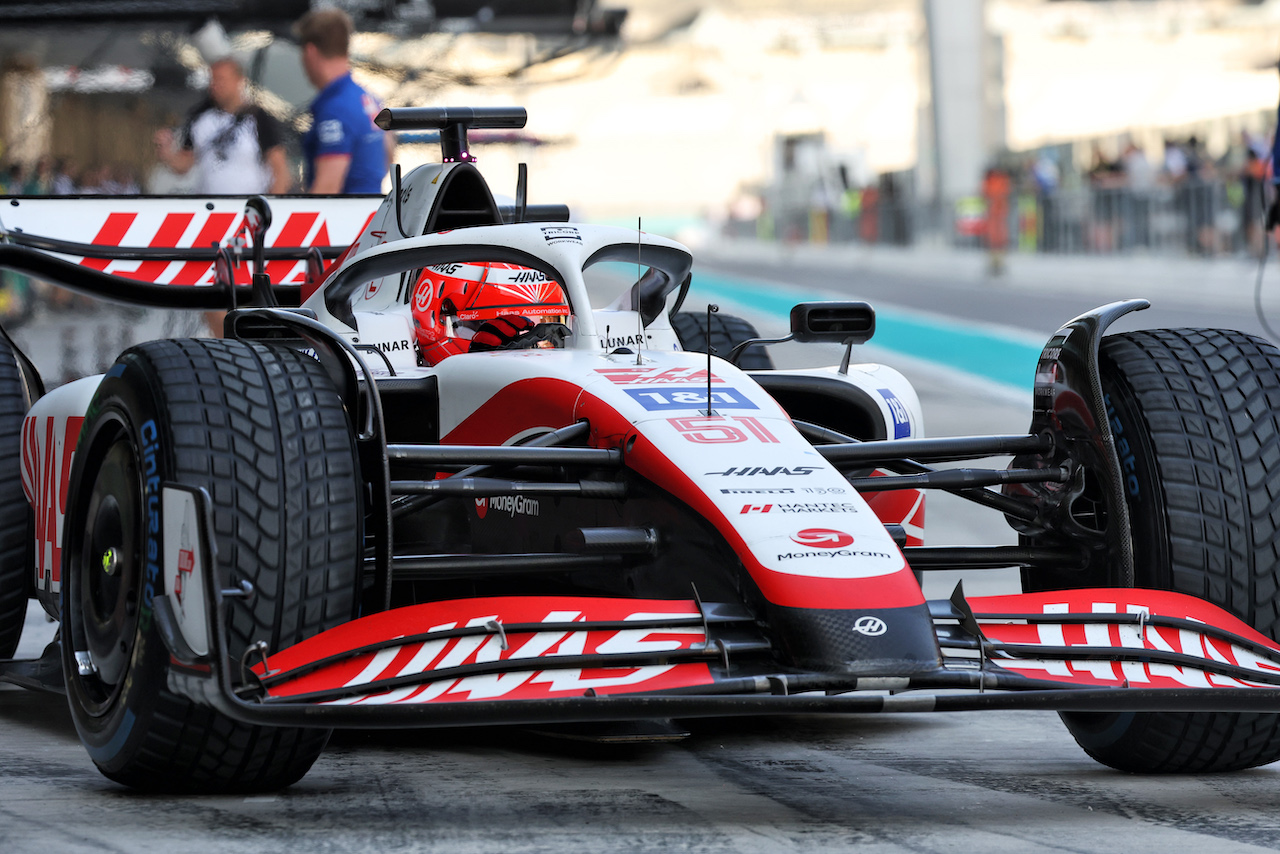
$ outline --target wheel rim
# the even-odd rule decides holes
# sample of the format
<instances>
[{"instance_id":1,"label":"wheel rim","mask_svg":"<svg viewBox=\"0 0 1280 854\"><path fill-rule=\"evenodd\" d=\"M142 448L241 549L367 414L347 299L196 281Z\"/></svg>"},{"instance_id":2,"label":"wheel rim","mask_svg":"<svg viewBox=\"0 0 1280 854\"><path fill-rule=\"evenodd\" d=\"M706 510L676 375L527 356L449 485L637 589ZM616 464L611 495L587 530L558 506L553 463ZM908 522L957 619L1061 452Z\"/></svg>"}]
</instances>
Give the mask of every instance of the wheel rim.
<instances>
[{"instance_id":1,"label":"wheel rim","mask_svg":"<svg viewBox=\"0 0 1280 854\"><path fill-rule=\"evenodd\" d=\"M88 701L86 710L93 714L103 714L111 705L127 676L137 636L141 564L138 546L141 539L142 497L141 481L134 451L122 424L94 443L94 449L105 448L97 457L96 472L85 503L84 518L68 522L76 526L72 534L79 536L68 554L72 587L69 598L78 679Z\"/></svg>"}]
</instances>

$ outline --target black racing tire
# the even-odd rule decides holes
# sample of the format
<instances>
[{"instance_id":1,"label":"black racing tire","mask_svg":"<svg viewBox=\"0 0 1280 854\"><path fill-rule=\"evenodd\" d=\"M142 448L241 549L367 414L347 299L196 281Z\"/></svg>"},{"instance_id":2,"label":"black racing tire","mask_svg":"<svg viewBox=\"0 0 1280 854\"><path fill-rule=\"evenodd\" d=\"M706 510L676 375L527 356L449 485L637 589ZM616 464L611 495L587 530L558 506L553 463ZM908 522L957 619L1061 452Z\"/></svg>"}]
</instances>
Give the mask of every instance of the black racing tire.
<instances>
[{"instance_id":1,"label":"black racing tire","mask_svg":"<svg viewBox=\"0 0 1280 854\"><path fill-rule=\"evenodd\" d=\"M706 312L679 312L671 316L671 322L684 351L708 353L708 342L714 349L714 354L722 358L727 358L731 350L744 341L760 336L752 324L739 317L722 313L711 313L709 326ZM737 365L744 370L773 370L774 366L771 357L763 346L751 346L743 353Z\"/></svg>"},{"instance_id":2,"label":"black racing tire","mask_svg":"<svg viewBox=\"0 0 1280 854\"><path fill-rule=\"evenodd\" d=\"M1280 638L1280 507L1274 497L1280 488L1280 350L1266 340L1233 331L1206 329L1173 329L1116 334L1103 339L1100 355L1102 386L1123 468L1132 531L1136 586L1186 593L1219 605L1270 638ZM1280 760L1280 715L1269 713L1126 713L1062 713L1061 717L1081 747L1097 761L1122 771L1144 773L1230 772Z\"/></svg>"},{"instance_id":3,"label":"black racing tire","mask_svg":"<svg viewBox=\"0 0 1280 854\"><path fill-rule=\"evenodd\" d=\"M29 599L33 591L34 553L33 518L32 509L24 494L21 478L21 434L24 418L30 403L16 354L7 340L0 335L0 486L0 543L0 659L11 658L17 648L23 628Z\"/></svg>"},{"instance_id":4,"label":"black racing tire","mask_svg":"<svg viewBox=\"0 0 1280 854\"><path fill-rule=\"evenodd\" d=\"M163 513L152 500L166 481L204 488L211 498L218 582L225 588L247 580L255 590L249 598L227 600L227 635L232 668L248 645L264 640L272 653L354 618L358 602L363 524L360 481L354 441L339 396L316 360L282 346L196 339L154 341L126 351L104 377L90 405L74 458L64 546L62 645L68 697L75 726L95 765L110 779L139 789L164 792L249 792L279 789L298 780L319 756L328 738L327 730L248 726L168 690L170 656L155 626L152 604L165 582L152 553L163 553ZM81 670L87 652L94 665Z\"/></svg>"}]
</instances>

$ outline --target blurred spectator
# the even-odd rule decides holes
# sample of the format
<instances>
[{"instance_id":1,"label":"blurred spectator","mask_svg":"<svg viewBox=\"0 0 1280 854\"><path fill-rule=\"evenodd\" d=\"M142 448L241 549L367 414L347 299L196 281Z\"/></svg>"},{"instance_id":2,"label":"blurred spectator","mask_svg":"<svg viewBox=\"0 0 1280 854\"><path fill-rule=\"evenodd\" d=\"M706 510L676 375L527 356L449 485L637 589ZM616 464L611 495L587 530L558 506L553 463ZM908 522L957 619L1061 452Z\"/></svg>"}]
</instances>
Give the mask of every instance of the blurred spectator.
<instances>
[{"instance_id":1,"label":"blurred spectator","mask_svg":"<svg viewBox=\"0 0 1280 854\"><path fill-rule=\"evenodd\" d=\"M1216 172L1213 160L1208 156L1203 142L1196 135L1192 135L1188 140L1186 148L1188 161L1188 175L1208 180L1216 176Z\"/></svg>"},{"instance_id":2,"label":"blurred spectator","mask_svg":"<svg viewBox=\"0 0 1280 854\"><path fill-rule=\"evenodd\" d=\"M13 163L7 167L0 182L3 193L10 195L19 195L24 192L25 180L23 167L18 163Z\"/></svg>"},{"instance_id":3,"label":"blurred spectator","mask_svg":"<svg viewBox=\"0 0 1280 854\"><path fill-rule=\"evenodd\" d=\"M85 195L102 195L106 194L104 185L107 183L108 171L106 167L98 164L93 164L82 173L80 187L80 194Z\"/></svg>"},{"instance_id":4,"label":"blurred spectator","mask_svg":"<svg viewBox=\"0 0 1280 854\"><path fill-rule=\"evenodd\" d=\"M1058 202L1056 197L1061 177L1057 162L1050 152L1042 151L1036 159L1032 167L1032 176L1040 206L1039 227L1042 238L1040 244L1043 251L1058 251L1062 249L1060 237L1060 218Z\"/></svg>"},{"instance_id":5,"label":"blurred spectator","mask_svg":"<svg viewBox=\"0 0 1280 854\"><path fill-rule=\"evenodd\" d=\"M1005 266L1004 257L1008 247L1009 239L1010 198L1012 191L1012 181L1009 175L999 168L993 167L986 171L983 182L982 191L986 204L986 240L989 253L988 273L993 276L1003 275Z\"/></svg>"},{"instance_id":6,"label":"blurred spectator","mask_svg":"<svg viewBox=\"0 0 1280 854\"><path fill-rule=\"evenodd\" d=\"M1039 192L1044 193L1051 193L1057 190L1060 183L1060 172L1055 158L1047 151L1042 151L1036 159L1032 167L1032 176Z\"/></svg>"},{"instance_id":7,"label":"blurred spectator","mask_svg":"<svg viewBox=\"0 0 1280 854\"><path fill-rule=\"evenodd\" d=\"M952 200L945 208L915 195L909 182L894 187L891 173L864 191L848 184L829 233L830 242L911 243L922 233L947 238L957 247L991 247L993 271L1003 263L1002 251L1119 252L1137 249L1210 255L1259 251L1270 239L1265 232L1280 224L1280 212L1270 225L1264 222L1261 205L1270 198L1267 158L1273 141L1259 134L1239 132L1232 146L1209 153L1199 136L1165 138L1165 151L1153 157L1128 136L1090 140L1091 169L1078 168L1079 145L1064 143L1021 154L1006 151L999 159L1014 191L1007 196L1007 220L996 200L987 227L993 175L987 174L983 191ZM758 239L816 239L812 221L806 233L803 220L789 212L774 231L764 212L756 220ZM749 234L751 229L738 226L733 233ZM823 207L815 197L809 208Z\"/></svg>"},{"instance_id":8,"label":"blurred spectator","mask_svg":"<svg viewBox=\"0 0 1280 854\"><path fill-rule=\"evenodd\" d=\"M122 186L118 181L114 170L110 167L104 166L101 171L101 179L98 184L99 194L113 196L122 195Z\"/></svg>"},{"instance_id":9,"label":"blurred spectator","mask_svg":"<svg viewBox=\"0 0 1280 854\"><path fill-rule=\"evenodd\" d=\"M1163 166L1163 173L1167 182L1175 184L1180 182L1186 177L1188 165L1187 158L1180 144L1170 139L1166 139Z\"/></svg>"},{"instance_id":10,"label":"blurred spectator","mask_svg":"<svg viewBox=\"0 0 1280 854\"><path fill-rule=\"evenodd\" d=\"M320 91L311 105L312 126L301 138L305 159L305 182L308 192L320 194L351 193L380 193L390 160L393 137L377 127L373 121L381 108L380 104L352 80L349 59L349 42L353 29L351 18L339 8L324 8L310 11L297 22L294 31L302 50L302 63L308 79Z\"/></svg>"},{"instance_id":11,"label":"blurred spectator","mask_svg":"<svg viewBox=\"0 0 1280 854\"><path fill-rule=\"evenodd\" d=\"M1092 190L1092 217L1088 236L1090 251L1111 251L1117 248L1117 234L1121 220L1121 209L1126 178L1122 163L1107 158L1098 144L1093 146L1093 163L1088 176Z\"/></svg>"},{"instance_id":12,"label":"blurred spectator","mask_svg":"<svg viewBox=\"0 0 1280 854\"><path fill-rule=\"evenodd\" d=\"M50 193L52 188L52 167L48 157L44 156L39 159L24 184L22 192L27 195L46 195Z\"/></svg>"},{"instance_id":13,"label":"blurred spectator","mask_svg":"<svg viewBox=\"0 0 1280 854\"><path fill-rule=\"evenodd\" d=\"M106 195L137 195L140 191L133 169L128 164L118 163L109 169L103 191Z\"/></svg>"},{"instance_id":14,"label":"blurred spectator","mask_svg":"<svg viewBox=\"0 0 1280 854\"><path fill-rule=\"evenodd\" d=\"M1149 247L1151 243L1151 195L1156 185L1156 172L1142 149L1132 142L1127 145L1121 161L1128 192L1127 216L1124 222L1124 246L1135 246Z\"/></svg>"},{"instance_id":15,"label":"blurred spectator","mask_svg":"<svg viewBox=\"0 0 1280 854\"><path fill-rule=\"evenodd\" d=\"M1109 160L1104 153L1100 145L1095 143L1092 152L1092 165L1089 172L1090 181L1094 186L1107 187L1123 186L1125 179L1122 162Z\"/></svg>"},{"instance_id":16,"label":"blurred spectator","mask_svg":"<svg viewBox=\"0 0 1280 854\"><path fill-rule=\"evenodd\" d=\"M1246 151L1252 151L1258 159L1265 160L1268 154L1268 142L1264 137L1245 129L1241 131L1241 138Z\"/></svg>"},{"instance_id":17,"label":"blurred spectator","mask_svg":"<svg viewBox=\"0 0 1280 854\"><path fill-rule=\"evenodd\" d=\"M76 193L76 184L74 174L74 167L71 161L61 158L54 163L54 173L50 192L55 195L72 195Z\"/></svg>"},{"instance_id":18,"label":"blurred spectator","mask_svg":"<svg viewBox=\"0 0 1280 854\"><path fill-rule=\"evenodd\" d=\"M292 184L285 157L282 132L276 120L247 98L244 72L237 60L226 56L211 63L208 98L193 109L181 130L180 145L175 146L173 132L167 128L156 131L155 142L157 158L174 172L185 174L195 167L199 168L200 180L197 191L204 193L247 195L269 192L277 194L287 192Z\"/></svg>"},{"instance_id":19,"label":"blurred spectator","mask_svg":"<svg viewBox=\"0 0 1280 854\"><path fill-rule=\"evenodd\" d=\"M1241 202L1241 228L1245 246L1251 255L1258 256L1264 249L1262 223L1266 215L1266 205L1264 192L1266 171L1266 162L1258 153L1255 147L1246 143L1245 162L1241 172L1242 197Z\"/></svg>"},{"instance_id":20,"label":"blurred spectator","mask_svg":"<svg viewBox=\"0 0 1280 854\"><path fill-rule=\"evenodd\" d=\"M1187 141L1183 149L1186 160L1186 176L1180 189L1184 202L1188 225L1188 245L1194 253L1208 255L1217 254L1220 243L1216 229L1216 224L1222 187L1214 181L1215 171L1212 162L1206 157L1198 137L1193 135Z\"/></svg>"},{"instance_id":21,"label":"blurred spectator","mask_svg":"<svg viewBox=\"0 0 1280 854\"><path fill-rule=\"evenodd\" d=\"M893 173L884 173L879 178L882 241L896 245L906 246L911 244L911 225L900 178Z\"/></svg>"},{"instance_id":22,"label":"blurred spectator","mask_svg":"<svg viewBox=\"0 0 1280 854\"><path fill-rule=\"evenodd\" d=\"M1121 159L1121 166L1127 185L1134 190L1150 191L1155 186L1156 173L1144 151L1132 142L1129 142Z\"/></svg>"},{"instance_id":23,"label":"blurred spectator","mask_svg":"<svg viewBox=\"0 0 1280 854\"><path fill-rule=\"evenodd\" d=\"M869 186L863 191L860 202L861 216L859 222L859 236L864 243L876 243L879 239L879 217L880 191L875 184Z\"/></svg>"},{"instance_id":24,"label":"blurred spectator","mask_svg":"<svg viewBox=\"0 0 1280 854\"><path fill-rule=\"evenodd\" d=\"M157 158L148 171L145 180L146 192L156 195L186 195L199 193L202 185L202 179L198 168L193 168L185 174L181 174L166 166L164 162ZM163 121L162 126L177 127L184 120L175 114L169 113ZM171 139L171 148L177 144L177 139Z\"/></svg>"}]
</instances>

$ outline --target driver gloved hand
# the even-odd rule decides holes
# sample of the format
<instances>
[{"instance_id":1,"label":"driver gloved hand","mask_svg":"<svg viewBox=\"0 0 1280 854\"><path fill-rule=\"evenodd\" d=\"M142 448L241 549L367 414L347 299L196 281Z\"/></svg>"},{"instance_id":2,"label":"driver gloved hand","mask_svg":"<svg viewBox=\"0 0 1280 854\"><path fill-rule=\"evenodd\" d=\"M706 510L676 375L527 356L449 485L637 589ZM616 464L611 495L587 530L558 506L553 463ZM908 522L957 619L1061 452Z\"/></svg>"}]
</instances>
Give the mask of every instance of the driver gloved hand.
<instances>
[{"instance_id":1,"label":"driver gloved hand","mask_svg":"<svg viewBox=\"0 0 1280 854\"><path fill-rule=\"evenodd\" d=\"M514 315L494 319L483 324L471 339L470 352L478 352L501 349L535 326L534 322L526 317Z\"/></svg>"}]
</instances>

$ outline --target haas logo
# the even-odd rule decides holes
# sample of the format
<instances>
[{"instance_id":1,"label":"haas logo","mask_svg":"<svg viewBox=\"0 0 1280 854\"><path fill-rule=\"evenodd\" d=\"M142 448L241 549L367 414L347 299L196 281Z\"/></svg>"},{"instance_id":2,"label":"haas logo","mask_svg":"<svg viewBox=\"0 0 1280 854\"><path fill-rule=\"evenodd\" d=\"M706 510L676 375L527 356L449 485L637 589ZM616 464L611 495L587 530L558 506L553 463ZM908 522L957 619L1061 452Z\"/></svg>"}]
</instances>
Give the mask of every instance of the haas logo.
<instances>
[{"instance_id":1,"label":"haas logo","mask_svg":"<svg viewBox=\"0 0 1280 854\"><path fill-rule=\"evenodd\" d=\"M413 306L416 310L421 312L427 310L431 302L433 295L433 283L431 279L424 277L419 283L413 298Z\"/></svg>"},{"instance_id":2,"label":"haas logo","mask_svg":"<svg viewBox=\"0 0 1280 854\"><path fill-rule=\"evenodd\" d=\"M865 615L857 618L852 628L852 631L870 637L876 637L885 634L887 627L886 623L877 617Z\"/></svg>"},{"instance_id":3,"label":"haas logo","mask_svg":"<svg viewBox=\"0 0 1280 854\"><path fill-rule=\"evenodd\" d=\"M790 537L797 544L813 548L836 549L844 548L854 542L854 537L842 531L822 528L802 529Z\"/></svg>"}]
</instances>

